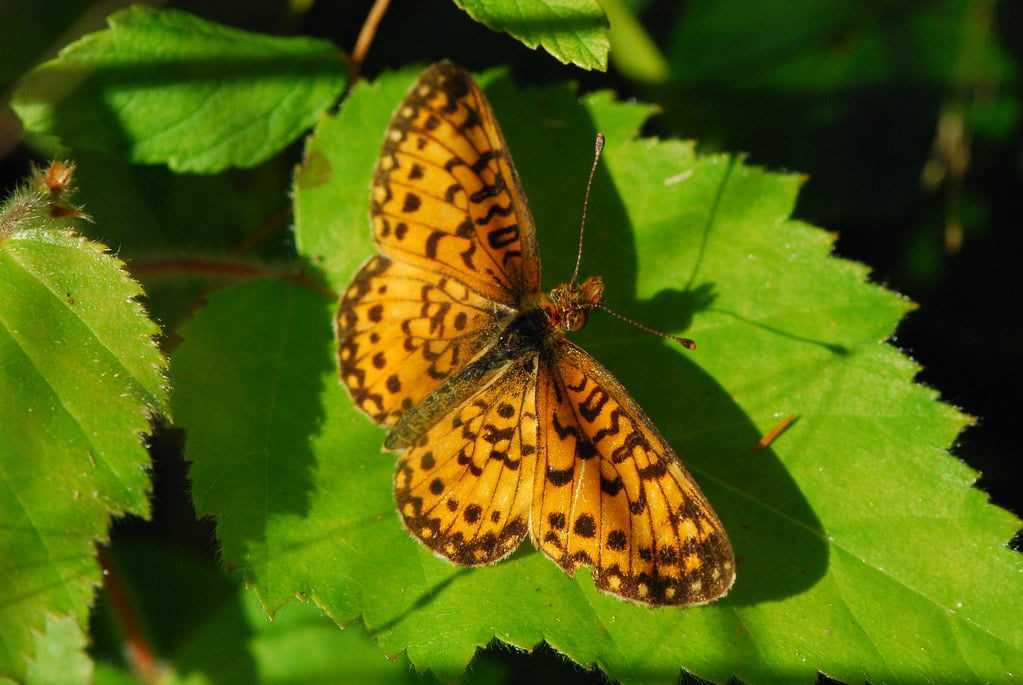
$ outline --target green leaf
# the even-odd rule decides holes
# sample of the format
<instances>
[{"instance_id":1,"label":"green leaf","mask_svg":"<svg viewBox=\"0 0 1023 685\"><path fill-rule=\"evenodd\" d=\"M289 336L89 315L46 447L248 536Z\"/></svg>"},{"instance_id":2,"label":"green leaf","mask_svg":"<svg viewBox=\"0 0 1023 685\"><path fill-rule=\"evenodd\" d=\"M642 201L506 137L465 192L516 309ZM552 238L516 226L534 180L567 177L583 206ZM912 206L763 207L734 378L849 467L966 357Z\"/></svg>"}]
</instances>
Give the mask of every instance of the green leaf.
<instances>
[{"instance_id":1,"label":"green leaf","mask_svg":"<svg viewBox=\"0 0 1023 685\"><path fill-rule=\"evenodd\" d=\"M26 670L25 682L29 685L51 684L56 685L88 684L92 682L93 667L91 662L85 654L86 640L81 627L77 622L69 618L57 619L52 616L45 616L45 632L34 636L35 646Z\"/></svg>"},{"instance_id":2,"label":"green leaf","mask_svg":"<svg viewBox=\"0 0 1023 685\"><path fill-rule=\"evenodd\" d=\"M350 276L365 259L371 244L368 230L368 201L369 185L380 150L380 136L358 134L360 127L388 119L420 69L410 68L400 72L401 76L372 83L360 82L356 88L367 96L346 99L345 104L335 116L336 120L350 124L316 128L316 146L308 139L303 160L296 173L296 192L304 197L304 201L295 204L296 225L301 226L307 223L306 216L316 216L318 231L297 230L295 237L299 252L317 266L333 289L339 292L346 287ZM336 234L358 234L359 226L367 228L362 234L363 240L358 250L336 250Z\"/></svg>"},{"instance_id":3,"label":"green leaf","mask_svg":"<svg viewBox=\"0 0 1023 685\"><path fill-rule=\"evenodd\" d=\"M4 443L0 453L0 572L4 580L0 602L0 674L20 675L33 648L33 632L42 632L48 616L65 617L84 627L101 572L94 558L96 543L105 541L111 517L129 514L148 516L149 459L139 437L149 430L148 416L168 410L164 359L153 338L159 332L136 299L142 291L123 271L123 263L104 252L106 248L67 231L22 228L0 238L0 434Z\"/></svg>"},{"instance_id":4,"label":"green leaf","mask_svg":"<svg viewBox=\"0 0 1023 685\"><path fill-rule=\"evenodd\" d=\"M601 4L607 14L610 25L611 57L613 66L627 79L651 83L660 83L666 81L670 75L669 65L654 40L636 16L625 0L602 0Z\"/></svg>"},{"instance_id":5,"label":"green leaf","mask_svg":"<svg viewBox=\"0 0 1023 685\"><path fill-rule=\"evenodd\" d=\"M213 173L230 167L252 167L294 141L343 91L347 82L345 58L328 42L304 38L283 38L250 33L214 24L176 10L133 7L110 15L108 29L86 36L65 49L59 56L29 74L11 102L28 131L58 136L69 147L122 153L129 161L166 165L179 172Z\"/></svg>"},{"instance_id":6,"label":"green leaf","mask_svg":"<svg viewBox=\"0 0 1023 685\"><path fill-rule=\"evenodd\" d=\"M238 596L206 619L171 658L177 668L163 681L170 685L180 683L221 685L233 683L361 683L398 684L422 682L403 659L396 663L382 658L378 649L363 629L357 625L342 631L318 609L307 604L296 603L286 608L271 623L254 595L239 589ZM224 659L224 637L241 648L236 653L246 664L240 669L239 659Z\"/></svg>"},{"instance_id":7,"label":"green leaf","mask_svg":"<svg viewBox=\"0 0 1023 685\"><path fill-rule=\"evenodd\" d=\"M570 63L587 70L606 70L610 41L608 35L608 22L600 3L595 0L453 0L474 19L492 30L505 32L532 49L541 47L564 64Z\"/></svg>"},{"instance_id":8,"label":"green leaf","mask_svg":"<svg viewBox=\"0 0 1023 685\"><path fill-rule=\"evenodd\" d=\"M184 342L174 353L172 367L173 405L178 423L189 431L185 455L191 462L192 495L198 514L216 516L225 559L252 562L247 572L267 580L271 586L256 590L265 601L279 607L304 589L295 586L274 550L282 537L290 539L287 520L307 520L314 485L315 456L309 438L333 426L337 409L323 404L325 389L333 391L331 315L334 301L306 288L272 281L257 281L213 294L207 307L179 330Z\"/></svg>"},{"instance_id":9,"label":"green leaf","mask_svg":"<svg viewBox=\"0 0 1023 685\"><path fill-rule=\"evenodd\" d=\"M749 167L730 155L697 156L691 144L633 138L650 108L616 103L606 94L589 95L581 104L569 88L520 91L498 74L482 79L506 134L539 228L547 288L568 277L573 267L582 197L597 129L609 135L590 207L583 272L605 277L610 307L647 324L696 338L699 348L691 353L607 317L595 316L576 340L607 365L640 402L691 470L726 525L740 559L733 593L706 607L652 610L597 593L586 569L570 578L528 544L494 567L463 569L435 557L404 531L391 498L395 456L379 452L385 433L357 411L338 383L330 328L334 303L293 283L252 283L220 293L186 328L174 359L175 414L186 429L197 510L216 517L225 560L241 569L271 615L301 592L342 624L360 616L386 655L407 651L411 663L449 680L459 677L477 648L497 639L528 650L544 640L573 660L624 681L675 680L681 668L719 682L734 676L749 682L811 681L818 670L845 681L1001 680L1023 670L1023 562L1004 546L1020 523L969 486L977 476L944 451L970 420L912 381L918 367L884 341L912 305L866 280L865 267L830 257L831 236L789 218L802 179ZM338 116L325 119L308 145L307 161L296 177L298 245L340 290L373 250L367 218L370 180L387 121L415 76L405 71L356 88ZM789 413L799 418L767 450L753 451L760 437Z\"/></svg>"}]
</instances>

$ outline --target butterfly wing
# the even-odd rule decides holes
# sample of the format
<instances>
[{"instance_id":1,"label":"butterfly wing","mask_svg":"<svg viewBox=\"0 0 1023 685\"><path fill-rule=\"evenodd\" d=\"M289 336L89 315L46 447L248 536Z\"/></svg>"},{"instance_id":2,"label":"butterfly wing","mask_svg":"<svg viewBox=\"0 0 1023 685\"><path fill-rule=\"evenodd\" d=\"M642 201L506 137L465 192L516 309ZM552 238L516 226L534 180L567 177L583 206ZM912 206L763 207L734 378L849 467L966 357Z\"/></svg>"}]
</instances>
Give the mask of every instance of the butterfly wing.
<instances>
[{"instance_id":1,"label":"butterfly wing","mask_svg":"<svg viewBox=\"0 0 1023 685\"><path fill-rule=\"evenodd\" d=\"M538 407L542 418L531 513L531 533L536 545L571 575L581 565L593 566L596 587L626 599L647 604L686 605L706 603L726 593L734 581L734 554L723 527L700 490L671 449L623 386L595 359L565 338L552 338L541 357L538 385Z\"/></svg>"},{"instance_id":2,"label":"butterfly wing","mask_svg":"<svg viewBox=\"0 0 1023 685\"><path fill-rule=\"evenodd\" d=\"M336 319L341 377L358 407L379 423L393 426L402 414L431 395L445 380L492 344L503 326L526 296L539 288L539 259L534 226L505 142L488 102L469 74L451 63L439 63L424 71L393 117L382 149L371 193L371 218L376 244L382 255L371 258L358 273L342 299Z\"/></svg>"},{"instance_id":3,"label":"butterfly wing","mask_svg":"<svg viewBox=\"0 0 1023 685\"><path fill-rule=\"evenodd\" d=\"M497 334L500 320L509 313L454 279L382 256L375 256L368 261L356 276L341 300L335 321L341 379L347 386L355 404L379 424L394 425L402 414L428 396L449 376L490 345Z\"/></svg>"},{"instance_id":4,"label":"butterfly wing","mask_svg":"<svg viewBox=\"0 0 1023 685\"><path fill-rule=\"evenodd\" d=\"M377 248L388 257L454 278L491 300L517 307L526 294L537 292L540 286L539 259L534 224L503 136L487 99L467 71L444 61L426 69L392 118L374 180L371 198L371 216Z\"/></svg>"},{"instance_id":5,"label":"butterfly wing","mask_svg":"<svg viewBox=\"0 0 1023 685\"><path fill-rule=\"evenodd\" d=\"M477 379L472 369L451 378L447 385L464 386L451 389L451 395L463 398L419 435L410 437L410 444L399 459L395 485L397 507L408 530L439 555L464 566L495 563L515 549L527 534L535 464L537 430L535 353L527 353L496 366L483 379ZM488 367L485 361L478 368Z\"/></svg>"}]
</instances>

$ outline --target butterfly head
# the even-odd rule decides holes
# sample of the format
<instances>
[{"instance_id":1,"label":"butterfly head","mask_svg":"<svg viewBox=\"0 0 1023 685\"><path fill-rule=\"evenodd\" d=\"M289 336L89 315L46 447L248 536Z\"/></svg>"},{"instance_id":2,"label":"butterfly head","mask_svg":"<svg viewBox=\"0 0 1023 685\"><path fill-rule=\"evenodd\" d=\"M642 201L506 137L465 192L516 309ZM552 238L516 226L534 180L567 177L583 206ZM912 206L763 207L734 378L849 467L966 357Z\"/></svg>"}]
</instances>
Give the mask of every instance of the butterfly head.
<instances>
[{"instance_id":1,"label":"butterfly head","mask_svg":"<svg viewBox=\"0 0 1023 685\"><path fill-rule=\"evenodd\" d=\"M585 326L590 310L600 307L603 299L604 287L602 280L599 276L590 276L580 283L573 282L561 284L550 293L550 303L548 312L554 325L570 332L579 330Z\"/></svg>"}]
</instances>

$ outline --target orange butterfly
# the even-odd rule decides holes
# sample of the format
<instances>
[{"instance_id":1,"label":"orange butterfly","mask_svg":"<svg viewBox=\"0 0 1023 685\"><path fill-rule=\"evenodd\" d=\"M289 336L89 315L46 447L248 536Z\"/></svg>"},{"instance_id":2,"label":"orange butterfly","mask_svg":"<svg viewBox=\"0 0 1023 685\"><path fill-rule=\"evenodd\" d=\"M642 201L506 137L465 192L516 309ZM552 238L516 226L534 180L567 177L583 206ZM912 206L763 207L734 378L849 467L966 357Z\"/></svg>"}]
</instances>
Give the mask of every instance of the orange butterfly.
<instances>
[{"instance_id":1,"label":"orange butterfly","mask_svg":"<svg viewBox=\"0 0 1023 685\"><path fill-rule=\"evenodd\" d=\"M734 580L734 553L719 519L669 446L621 384L600 363L564 336L584 326L589 311L601 304L604 287L599 276L560 285L549 294L540 291L540 262L535 226L504 139L488 102L469 74L451 63L439 63L425 70L393 116L371 188L371 222L379 254L368 259L342 297L336 319L341 378L356 405L378 423L392 427L383 447L400 453L395 481L396 504L408 530L434 552L460 565L491 565L509 554L530 534L534 545L571 575L581 565L592 566L596 587L622 598L646 604L690 605L712 601L728 592Z\"/></svg>"}]
</instances>

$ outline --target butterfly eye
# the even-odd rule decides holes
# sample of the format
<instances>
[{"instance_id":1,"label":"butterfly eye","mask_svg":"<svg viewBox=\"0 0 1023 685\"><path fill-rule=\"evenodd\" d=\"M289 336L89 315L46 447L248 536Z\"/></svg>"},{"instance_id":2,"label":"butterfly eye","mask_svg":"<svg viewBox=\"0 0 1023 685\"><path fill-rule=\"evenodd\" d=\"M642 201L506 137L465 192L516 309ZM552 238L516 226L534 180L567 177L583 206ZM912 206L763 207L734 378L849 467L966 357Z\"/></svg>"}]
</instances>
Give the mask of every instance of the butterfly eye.
<instances>
[{"instance_id":1,"label":"butterfly eye","mask_svg":"<svg viewBox=\"0 0 1023 685\"><path fill-rule=\"evenodd\" d=\"M572 310L566 313L564 321L564 326L567 331L577 331L583 328L586 324L588 320L588 311L584 310Z\"/></svg>"}]
</instances>

